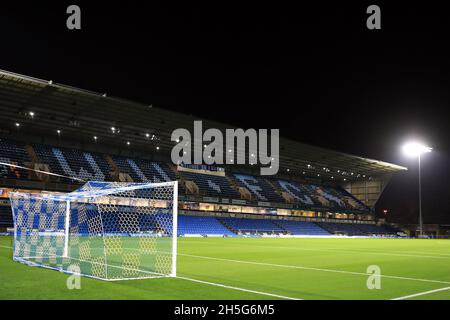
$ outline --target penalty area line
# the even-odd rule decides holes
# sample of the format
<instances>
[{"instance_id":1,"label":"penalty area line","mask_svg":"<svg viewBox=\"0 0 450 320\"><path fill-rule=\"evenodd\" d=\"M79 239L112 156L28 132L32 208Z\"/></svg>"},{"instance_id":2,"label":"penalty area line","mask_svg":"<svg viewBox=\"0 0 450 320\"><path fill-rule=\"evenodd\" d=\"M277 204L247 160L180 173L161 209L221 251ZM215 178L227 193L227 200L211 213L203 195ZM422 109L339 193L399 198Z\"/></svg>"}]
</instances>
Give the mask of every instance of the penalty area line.
<instances>
[{"instance_id":1,"label":"penalty area line","mask_svg":"<svg viewBox=\"0 0 450 320\"><path fill-rule=\"evenodd\" d=\"M239 291L261 295L268 296L281 299L290 300L302 300L304 299L290 297L281 295L264 292L247 289L243 288L216 283L200 280L186 277L178 276L175 277L175 278L193 282L209 285L223 288L228 289Z\"/></svg>"},{"instance_id":2,"label":"penalty area line","mask_svg":"<svg viewBox=\"0 0 450 320\"><path fill-rule=\"evenodd\" d=\"M446 288L442 288L428 291L414 294L400 297L392 299L390 300L405 300L411 298L422 296L438 292L446 291L450 290L450 287L444 287Z\"/></svg>"},{"instance_id":3,"label":"penalty area line","mask_svg":"<svg viewBox=\"0 0 450 320\"><path fill-rule=\"evenodd\" d=\"M292 265L276 264L261 262L251 261L230 259L220 258L205 256L192 255L188 254L183 254L179 253L178 255L183 256L202 259L231 262L234 263L255 265L272 267L281 268L293 269L306 270L312 271L333 273L354 275L367 277L371 275L370 273L357 272L340 270L311 267ZM426 282L433 283L450 284L450 282L446 281L426 279L406 277L401 276L387 275L381 275L379 277L390 279L413 281Z\"/></svg>"}]
</instances>

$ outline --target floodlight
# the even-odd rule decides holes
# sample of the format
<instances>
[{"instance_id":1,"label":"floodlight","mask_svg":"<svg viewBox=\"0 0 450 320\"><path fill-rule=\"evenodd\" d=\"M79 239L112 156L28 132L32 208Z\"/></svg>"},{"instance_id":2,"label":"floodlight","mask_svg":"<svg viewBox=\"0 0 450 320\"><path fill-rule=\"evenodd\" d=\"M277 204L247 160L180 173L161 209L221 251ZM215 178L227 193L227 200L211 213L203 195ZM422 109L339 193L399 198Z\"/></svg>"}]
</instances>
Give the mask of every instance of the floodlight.
<instances>
[{"instance_id":1,"label":"floodlight","mask_svg":"<svg viewBox=\"0 0 450 320\"><path fill-rule=\"evenodd\" d=\"M422 154L428 153L432 151L432 148L425 145L419 142L409 142L403 146L403 153L410 157L414 157L418 159L418 173L419 195L419 227L420 237L423 237L423 226L422 205L422 199L421 176L421 158Z\"/></svg>"},{"instance_id":2,"label":"floodlight","mask_svg":"<svg viewBox=\"0 0 450 320\"><path fill-rule=\"evenodd\" d=\"M405 155L412 157L417 157L425 153L428 153L432 151L432 148L418 142L412 142L405 144L403 147L403 151Z\"/></svg>"}]
</instances>

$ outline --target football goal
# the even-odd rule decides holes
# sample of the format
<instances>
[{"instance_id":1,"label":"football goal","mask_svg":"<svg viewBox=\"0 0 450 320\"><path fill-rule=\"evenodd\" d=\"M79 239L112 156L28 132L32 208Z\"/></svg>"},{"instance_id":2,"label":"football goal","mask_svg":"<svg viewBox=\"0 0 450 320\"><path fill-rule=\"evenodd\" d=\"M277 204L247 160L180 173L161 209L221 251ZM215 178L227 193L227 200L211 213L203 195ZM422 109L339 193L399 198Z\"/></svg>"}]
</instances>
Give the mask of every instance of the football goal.
<instances>
[{"instance_id":1,"label":"football goal","mask_svg":"<svg viewBox=\"0 0 450 320\"><path fill-rule=\"evenodd\" d=\"M177 236L177 193L178 185L176 181L164 183L137 183L89 182L79 189L71 193L63 194L50 193L48 194L12 193L10 197L15 227L13 256L14 260L28 265L43 267L109 281L176 276Z\"/></svg>"}]
</instances>

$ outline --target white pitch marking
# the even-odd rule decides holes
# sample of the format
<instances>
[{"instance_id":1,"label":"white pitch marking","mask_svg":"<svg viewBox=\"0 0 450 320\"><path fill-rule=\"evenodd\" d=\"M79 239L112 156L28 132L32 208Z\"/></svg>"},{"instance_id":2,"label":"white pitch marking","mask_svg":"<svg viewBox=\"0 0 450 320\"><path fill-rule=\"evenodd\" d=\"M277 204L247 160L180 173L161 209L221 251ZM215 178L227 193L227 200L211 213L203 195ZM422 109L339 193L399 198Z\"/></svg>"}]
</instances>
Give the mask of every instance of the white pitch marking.
<instances>
[{"instance_id":1,"label":"white pitch marking","mask_svg":"<svg viewBox=\"0 0 450 320\"><path fill-rule=\"evenodd\" d=\"M231 259L217 258L205 256L201 256L193 255L178 253L178 255L199 258L212 260L225 261L237 263L250 264L266 266L285 268L298 269L316 271L335 273L350 274L354 275L369 276L370 274L359 272L354 272L341 270L329 269L318 268L299 266L289 265L275 264L259 262L238 260ZM406 277L387 275L381 275L381 277L393 279L414 281L435 283L450 284L450 282L448 281L435 280L425 279ZM1 246L0 247L11 249L11 247Z\"/></svg>"},{"instance_id":2,"label":"white pitch marking","mask_svg":"<svg viewBox=\"0 0 450 320\"><path fill-rule=\"evenodd\" d=\"M185 277L178 276L174 278L176 278L188 281L205 284L224 288L232 290L234 290L251 293L255 294L268 296L282 299L293 300L302 300L302 299L285 296L258 291L242 288L231 286L221 284L194 279ZM0 245L0 247L8 249L11 249L11 247L4 246Z\"/></svg>"},{"instance_id":3,"label":"white pitch marking","mask_svg":"<svg viewBox=\"0 0 450 320\"><path fill-rule=\"evenodd\" d=\"M177 276L176 278L189 281L205 284L209 285L216 286L233 290L241 291L261 295L269 296L282 299L293 300L302 300L304 299L290 297L281 295L258 291L242 288L231 286L210 282L184 277ZM12 249L11 247L5 246L0 245L0 247L8 249Z\"/></svg>"},{"instance_id":4,"label":"white pitch marking","mask_svg":"<svg viewBox=\"0 0 450 320\"><path fill-rule=\"evenodd\" d=\"M297 269L326 272L356 275L365 276L370 276L371 274L360 272L355 272L340 270L319 268L291 265L275 264L260 262L239 260L219 258L205 256L201 256L185 254L179 254L178 255L197 258L213 260L221 261L225 261L237 263L258 265L283 268ZM435 280L415 278L397 276L387 275L380 275L381 277L393 279L414 281L435 283L450 284L450 282L446 281Z\"/></svg>"},{"instance_id":5,"label":"white pitch marking","mask_svg":"<svg viewBox=\"0 0 450 320\"><path fill-rule=\"evenodd\" d=\"M436 253L436 255L421 255L402 253L395 253L371 251L348 250L344 250L337 248L305 248L292 247L280 246L265 246L250 244L240 244L240 246L258 247L263 248L281 249L305 251L317 251L339 253L357 254L376 255L396 256L403 257L410 257L425 258L446 259L450 259L450 257L444 254L440 254ZM211 243L213 242L208 242Z\"/></svg>"},{"instance_id":6,"label":"white pitch marking","mask_svg":"<svg viewBox=\"0 0 450 320\"><path fill-rule=\"evenodd\" d=\"M255 294L268 296L282 299L293 300L302 300L304 299L290 297L286 296L280 295L264 292L247 289L238 287L231 286L200 280L195 279L191 278L177 276L176 278L189 281L215 286L233 290L241 291Z\"/></svg>"},{"instance_id":7,"label":"white pitch marking","mask_svg":"<svg viewBox=\"0 0 450 320\"><path fill-rule=\"evenodd\" d=\"M390 300L403 300L416 297L430 294L438 292L446 291L450 290L450 287L444 287L446 288L442 288L428 291L415 294L404 296L392 299Z\"/></svg>"}]
</instances>

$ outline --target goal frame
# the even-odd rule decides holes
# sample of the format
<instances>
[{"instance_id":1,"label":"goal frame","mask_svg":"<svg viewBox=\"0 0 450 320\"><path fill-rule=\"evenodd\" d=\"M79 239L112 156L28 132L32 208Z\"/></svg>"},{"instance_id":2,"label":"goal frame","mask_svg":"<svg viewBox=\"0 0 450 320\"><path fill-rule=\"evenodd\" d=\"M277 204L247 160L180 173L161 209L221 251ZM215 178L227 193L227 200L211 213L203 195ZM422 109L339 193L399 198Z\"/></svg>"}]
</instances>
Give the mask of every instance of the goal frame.
<instances>
[{"instance_id":1,"label":"goal frame","mask_svg":"<svg viewBox=\"0 0 450 320\"><path fill-rule=\"evenodd\" d=\"M56 193L43 194L35 193L10 192L10 197L14 228L13 260L26 265L39 267L59 271L67 274L71 274L107 281L123 281L130 280L151 279L167 277L177 277L177 271L178 213L178 180L159 183L130 183L132 186L122 187L110 188L103 192L96 190L93 197L91 191L76 191L64 194ZM12 202L13 198L20 196L32 197L35 199L65 201L66 205L64 220L64 244L62 258L73 258L69 256L69 246L71 215L71 202L70 197L75 194L79 197L93 198L127 191L142 190L142 189L166 187L171 185L173 194L172 199L172 217L171 262L170 273L157 275L155 277L156 272L147 272L153 276L143 277L112 278L104 277L100 277L90 274L74 272L70 270L34 262L29 259L32 257L24 257L16 256L16 249L18 233L17 223ZM87 183L115 183L113 182L99 182L91 181ZM105 232L102 230L103 244L104 242ZM104 263L108 266L106 259Z\"/></svg>"}]
</instances>

